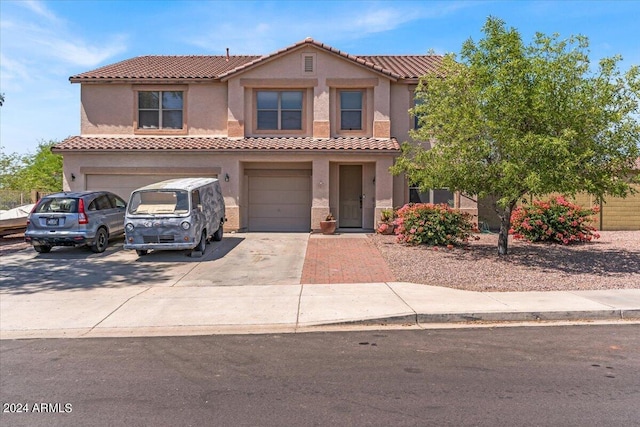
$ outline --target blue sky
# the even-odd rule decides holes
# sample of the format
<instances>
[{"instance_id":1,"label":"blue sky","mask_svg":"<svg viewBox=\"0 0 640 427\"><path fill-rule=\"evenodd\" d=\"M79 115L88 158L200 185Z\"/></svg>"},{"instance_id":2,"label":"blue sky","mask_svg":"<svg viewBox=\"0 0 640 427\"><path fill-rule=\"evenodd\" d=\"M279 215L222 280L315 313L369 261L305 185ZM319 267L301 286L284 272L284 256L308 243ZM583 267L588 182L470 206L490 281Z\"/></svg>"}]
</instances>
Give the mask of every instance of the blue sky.
<instances>
[{"instance_id":1,"label":"blue sky","mask_svg":"<svg viewBox=\"0 0 640 427\"><path fill-rule=\"evenodd\" d=\"M0 0L0 93L5 93L5 103L0 109L0 145L5 153L33 153L40 141L60 140L80 132L80 86L68 82L69 76L135 56L153 54L224 54L227 47L232 54L267 54L310 37L352 54L423 54L432 49L437 53L459 52L462 44L468 38L480 40L482 26L489 15L501 18L511 27L517 28L528 44L536 31L548 34L559 33L562 39L579 33L590 39L591 61L617 54L624 56L621 68L640 63L640 1L263 1L116 1L60 0L52 1Z\"/></svg>"}]
</instances>

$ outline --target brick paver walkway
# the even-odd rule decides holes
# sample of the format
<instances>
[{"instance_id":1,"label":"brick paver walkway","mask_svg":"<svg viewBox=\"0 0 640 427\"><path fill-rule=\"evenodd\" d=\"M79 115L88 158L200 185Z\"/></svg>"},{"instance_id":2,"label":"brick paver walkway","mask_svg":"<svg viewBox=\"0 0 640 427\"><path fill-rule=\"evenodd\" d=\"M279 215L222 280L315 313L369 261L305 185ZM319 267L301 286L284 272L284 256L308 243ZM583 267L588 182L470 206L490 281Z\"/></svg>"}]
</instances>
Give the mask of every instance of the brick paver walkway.
<instances>
[{"instance_id":1,"label":"brick paver walkway","mask_svg":"<svg viewBox=\"0 0 640 427\"><path fill-rule=\"evenodd\" d=\"M309 240L301 280L301 284L365 283L396 281L386 262L373 244L366 237L355 237L333 236L315 237L311 236Z\"/></svg>"}]
</instances>

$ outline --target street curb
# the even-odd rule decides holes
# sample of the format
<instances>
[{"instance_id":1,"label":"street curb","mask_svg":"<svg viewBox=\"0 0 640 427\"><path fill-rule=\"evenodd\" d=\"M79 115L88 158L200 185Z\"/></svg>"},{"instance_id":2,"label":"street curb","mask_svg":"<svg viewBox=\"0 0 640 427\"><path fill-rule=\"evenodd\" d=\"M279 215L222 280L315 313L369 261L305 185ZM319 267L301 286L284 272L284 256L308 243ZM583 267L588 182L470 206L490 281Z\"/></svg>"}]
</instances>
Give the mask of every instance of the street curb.
<instances>
[{"instance_id":1,"label":"street curb","mask_svg":"<svg viewBox=\"0 0 640 427\"><path fill-rule=\"evenodd\" d=\"M626 320L633 319L640 320L640 309L626 310L615 309L613 310L565 311L529 312L481 312L441 313L417 314L360 320L327 323L326 325L403 325L445 323L501 322L559 321L602 320Z\"/></svg>"}]
</instances>

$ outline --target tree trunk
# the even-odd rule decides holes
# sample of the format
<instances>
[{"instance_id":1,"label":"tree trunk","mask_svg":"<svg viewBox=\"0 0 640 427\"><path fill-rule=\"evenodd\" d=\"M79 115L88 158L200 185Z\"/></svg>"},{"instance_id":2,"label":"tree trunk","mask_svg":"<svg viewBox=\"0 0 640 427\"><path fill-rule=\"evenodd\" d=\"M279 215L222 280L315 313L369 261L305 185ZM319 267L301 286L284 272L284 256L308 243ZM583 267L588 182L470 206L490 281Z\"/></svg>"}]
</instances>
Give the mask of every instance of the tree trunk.
<instances>
[{"instance_id":1,"label":"tree trunk","mask_svg":"<svg viewBox=\"0 0 640 427\"><path fill-rule=\"evenodd\" d=\"M510 225L511 214L515 203L509 203L504 209L500 215L501 222L499 234L498 239L498 256L508 255L508 240Z\"/></svg>"}]
</instances>

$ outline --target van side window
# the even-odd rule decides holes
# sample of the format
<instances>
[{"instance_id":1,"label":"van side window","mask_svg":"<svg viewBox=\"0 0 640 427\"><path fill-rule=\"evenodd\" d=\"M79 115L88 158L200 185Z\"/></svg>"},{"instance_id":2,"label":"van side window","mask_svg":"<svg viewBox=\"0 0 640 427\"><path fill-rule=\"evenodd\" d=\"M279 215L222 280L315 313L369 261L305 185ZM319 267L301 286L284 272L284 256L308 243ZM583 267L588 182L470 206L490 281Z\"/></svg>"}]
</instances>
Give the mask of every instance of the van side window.
<instances>
[{"instance_id":1,"label":"van side window","mask_svg":"<svg viewBox=\"0 0 640 427\"><path fill-rule=\"evenodd\" d=\"M197 206L200 210L202 207L200 197L199 190L193 190L191 196L192 202L192 206L195 207Z\"/></svg>"}]
</instances>

